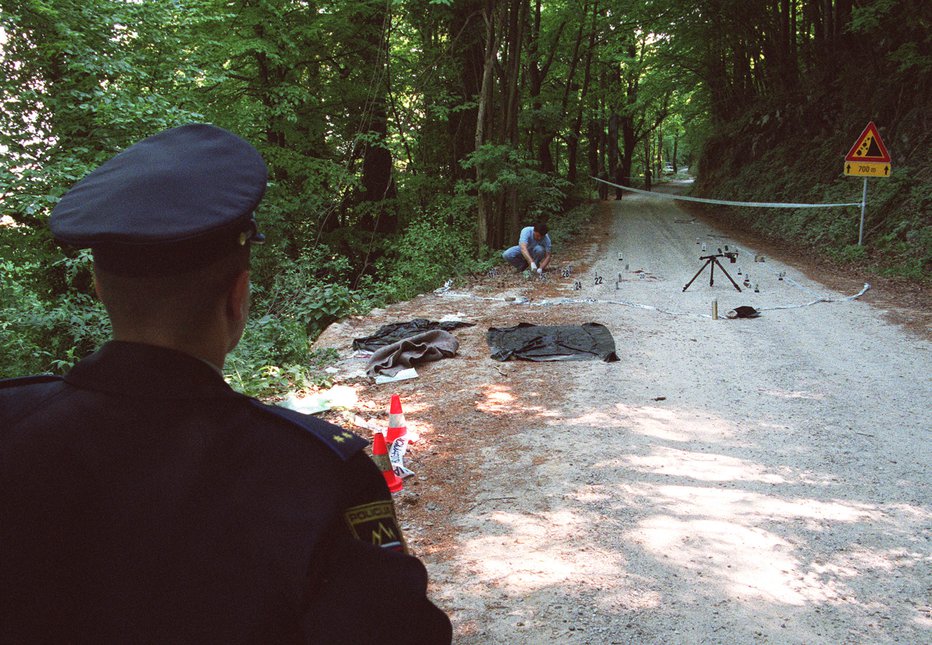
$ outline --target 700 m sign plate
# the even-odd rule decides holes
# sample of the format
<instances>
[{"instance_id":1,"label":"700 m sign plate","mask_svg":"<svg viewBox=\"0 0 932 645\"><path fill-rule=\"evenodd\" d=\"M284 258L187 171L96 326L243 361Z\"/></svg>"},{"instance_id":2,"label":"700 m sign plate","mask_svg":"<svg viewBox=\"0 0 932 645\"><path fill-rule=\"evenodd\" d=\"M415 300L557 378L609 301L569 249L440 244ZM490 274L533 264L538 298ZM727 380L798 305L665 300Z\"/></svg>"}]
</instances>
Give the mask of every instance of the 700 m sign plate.
<instances>
[{"instance_id":1,"label":"700 m sign plate","mask_svg":"<svg viewBox=\"0 0 932 645\"><path fill-rule=\"evenodd\" d=\"M845 161L844 170L844 175L851 175L877 177L889 177L891 165L890 163L854 161Z\"/></svg>"}]
</instances>

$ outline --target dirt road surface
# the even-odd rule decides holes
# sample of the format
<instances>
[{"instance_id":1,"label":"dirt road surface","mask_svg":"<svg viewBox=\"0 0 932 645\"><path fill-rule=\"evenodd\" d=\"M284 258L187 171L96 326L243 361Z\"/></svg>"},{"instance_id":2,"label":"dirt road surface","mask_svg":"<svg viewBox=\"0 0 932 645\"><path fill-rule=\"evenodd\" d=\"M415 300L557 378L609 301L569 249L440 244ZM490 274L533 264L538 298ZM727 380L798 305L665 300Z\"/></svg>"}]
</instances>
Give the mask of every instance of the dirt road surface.
<instances>
[{"instance_id":1,"label":"dirt road surface","mask_svg":"<svg viewBox=\"0 0 932 645\"><path fill-rule=\"evenodd\" d=\"M928 326L911 331L891 322L873 290L858 299L846 299L862 289L832 290L789 264L737 241L664 199L628 196L602 205L602 215L576 246L556 249L556 267L546 283L527 281L504 264L497 274L334 325L316 343L337 348L343 357L337 379L353 386L361 397L356 408L333 418L345 424L352 418L385 427L390 394L400 393L408 426L422 435L407 455L407 465L417 473L394 498L411 548L429 566L432 598L452 615L455 643L932 643L932 501L930 483L932 377ZM458 330L459 356L420 367L418 379L375 386L358 374L366 359L352 356L350 342L391 321L457 316L477 326ZM614 335L620 362L494 362L484 332L524 321L537 324L604 323ZM699 269L702 246L740 248L738 262L724 265L740 284L749 273L751 287L738 292L718 270L711 288L707 268L685 293L682 288ZM759 319L727 319L724 314L742 304L762 310ZM389 632L404 633L404 618L395 616ZM711 319L712 299L717 297L720 320ZM572 264L570 278L559 272Z\"/></svg>"}]
</instances>

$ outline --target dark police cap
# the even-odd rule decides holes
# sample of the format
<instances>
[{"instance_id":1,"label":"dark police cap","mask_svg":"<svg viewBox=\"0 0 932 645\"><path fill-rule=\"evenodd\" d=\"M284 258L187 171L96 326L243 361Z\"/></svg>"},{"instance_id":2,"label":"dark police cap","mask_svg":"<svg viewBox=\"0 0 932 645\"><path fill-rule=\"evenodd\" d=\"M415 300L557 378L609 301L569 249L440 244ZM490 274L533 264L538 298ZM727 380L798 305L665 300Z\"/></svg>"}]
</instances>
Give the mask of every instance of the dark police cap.
<instances>
[{"instance_id":1,"label":"dark police cap","mask_svg":"<svg viewBox=\"0 0 932 645\"><path fill-rule=\"evenodd\" d=\"M267 169L258 151L243 139L221 128L203 124L192 124L165 131L132 145L89 174L64 195L51 214L50 229L59 242L78 248L93 248L95 262L103 269L128 275L152 275L176 273L201 267L250 243L259 243L265 239L258 231L253 213L265 193Z\"/></svg>"}]
</instances>

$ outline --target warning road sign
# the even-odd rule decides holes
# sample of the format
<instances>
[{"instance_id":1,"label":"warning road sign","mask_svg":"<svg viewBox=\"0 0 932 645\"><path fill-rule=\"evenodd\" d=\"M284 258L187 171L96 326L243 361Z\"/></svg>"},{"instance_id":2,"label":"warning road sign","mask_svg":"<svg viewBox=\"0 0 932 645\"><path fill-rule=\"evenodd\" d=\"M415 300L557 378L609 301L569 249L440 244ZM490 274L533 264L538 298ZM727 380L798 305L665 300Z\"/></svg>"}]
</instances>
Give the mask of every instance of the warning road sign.
<instances>
[{"instance_id":1,"label":"warning road sign","mask_svg":"<svg viewBox=\"0 0 932 645\"><path fill-rule=\"evenodd\" d=\"M879 177L887 177L890 175L891 163L863 162L852 162L846 161L844 168L844 175Z\"/></svg>"},{"instance_id":2,"label":"warning road sign","mask_svg":"<svg viewBox=\"0 0 932 645\"><path fill-rule=\"evenodd\" d=\"M845 157L844 170L844 175L852 175L882 177L888 177L891 169L891 158L873 122L870 122L866 127Z\"/></svg>"}]
</instances>

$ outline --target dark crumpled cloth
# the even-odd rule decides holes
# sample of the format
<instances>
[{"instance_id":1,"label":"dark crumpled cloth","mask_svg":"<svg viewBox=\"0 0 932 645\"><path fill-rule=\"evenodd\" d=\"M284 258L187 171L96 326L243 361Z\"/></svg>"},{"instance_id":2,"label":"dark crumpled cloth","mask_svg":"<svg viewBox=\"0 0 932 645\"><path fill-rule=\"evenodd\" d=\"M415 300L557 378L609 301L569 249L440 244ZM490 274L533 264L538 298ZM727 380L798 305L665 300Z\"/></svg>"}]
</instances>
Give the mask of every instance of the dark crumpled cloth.
<instances>
[{"instance_id":1,"label":"dark crumpled cloth","mask_svg":"<svg viewBox=\"0 0 932 645\"><path fill-rule=\"evenodd\" d=\"M439 329L449 332L461 327L471 327L475 324L457 321L436 322L421 318L405 322L401 322L384 325L373 334L366 337L353 339L352 349L359 350L374 351L379 348L430 330Z\"/></svg>"},{"instance_id":2,"label":"dark crumpled cloth","mask_svg":"<svg viewBox=\"0 0 932 645\"><path fill-rule=\"evenodd\" d=\"M615 344L610 332L605 326L597 323L586 323L582 325L540 326L527 323L520 323L516 326L505 328L489 328L487 335L487 341L492 352L491 358L498 361L505 361L513 359L536 361L601 360L611 362L620 360L615 352Z\"/></svg>"},{"instance_id":3,"label":"dark crumpled cloth","mask_svg":"<svg viewBox=\"0 0 932 645\"><path fill-rule=\"evenodd\" d=\"M373 376L379 373L392 376L403 369L410 368L413 364L439 360L455 356L459 346L458 340L449 332L440 329L424 332L378 349L370 358L367 364L367 374Z\"/></svg>"},{"instance_id":4,"label":"dark crumpled cloth","mask_svg":"<svg viewBox=\"0 0 932 645\"><path fill-rule=\"evenodd\" d=\"M738 318L755 318L760 316L760 312L752 306L740 306L726 313L726 317L731 319Z\"/></svg>"}]
</instances>

